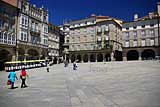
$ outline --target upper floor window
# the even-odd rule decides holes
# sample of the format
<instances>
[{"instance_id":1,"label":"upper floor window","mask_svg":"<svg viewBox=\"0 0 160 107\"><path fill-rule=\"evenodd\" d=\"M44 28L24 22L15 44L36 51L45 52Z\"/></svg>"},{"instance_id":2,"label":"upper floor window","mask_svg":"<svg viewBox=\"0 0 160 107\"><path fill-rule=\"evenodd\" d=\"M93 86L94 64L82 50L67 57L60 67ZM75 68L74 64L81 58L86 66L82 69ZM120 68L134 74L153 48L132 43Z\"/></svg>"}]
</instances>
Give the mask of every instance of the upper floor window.
<instances>
[{"instance_id":1,"label":"upper floor window","mask_svg":"<svg viewBox=\"0 0 160 107\"><path fill-rule=\"evenodd\" d=\"M44 32L47 33L48 33L48 25L44 25Z\"/></svg>"},{"instance_id":2,"label":"upper floor window","mask_svg":"<svg viewBox=\"0 0 160 107\"><path fill-rule=\"evenodd\" d=\"M146 36L146 34L144 30L141 31L142 38L145 38Z\"/></svg>"},{"instance_id":3,"label":"upper floor window","mask_svg":"<svg viewBox=\"0 0 160 107\"><path fill-rule=\"evenodd\" d=\"M25 41L27 41L27 32L21 32L21 36L20 40Z\"/></svg>"},{"instance_id":4,"label":"upper floor window","mask_svg":"<svg viewBox=\"0 0 160 107\"><path fill-rule=\"evenodd\" d=\"M126 30L129 30L129 27L127 27Z\"/></svg>"},{"instance_id":5,"label":"upper floor window","mask_svg":"<svg viewBox=\"0 0 160 107\"><path fill-rule=\"evenodd\" d=\"M125 47L129 47L129 41L125 41Z\"/></svg>"},{"instance_id":6,"label":"upper floor window","mask_svg":"<svg viewBox=\"0 0 160 107\"><path fill-rule=\"evenodd\" d=\"M146 40L142 40L141 42L141 46L145 46L146 44Z\"/></svg>"},{"instance_id":7,"label":"upper floor window","mask_svg":"<svg viewBox=\"0 0 160 107\"><path fill-rule=\"evenodd\" d=\"M140 26L143 28L145 28L145 25Z\"/></svg>"},{"instance_id":8,"label":"upper floor window","mask_svg":"<svg viewBox=\"0 0 160 107\"><path fill-rule=\"evenodd\" d=\"M150 39L150 46L154 46L154 41L155 43L154 39Z\"/></svg>"},{"instance_id":9,"label":"upper floor window","mask_svg":"<svg viewBox=\"0 0 160 107\"><path fill-rule=\"evenodd\" d=\"M126 32L125 35L125 39L128 40L129 38L129 32Z\"/></svg>"},{"instance_id":10,"label":"upper floor window","mask_svg":"<svg viewBox=\"0 0 160 107\"><path fill-rule=\"evenodd\" d=\"M137 39L137 32L135 30L133 33L134 39Z\"/></svg>"},{"instance_id":11,"label":"upper floor window","mask_svg":"<svg viewBox=\"0 0 160 107\"><path fill-rule=\"evenodd\" d=\"M150 27L154 27L154 24L150 24Z\"/></svg>"},{"instance_id":12,"label":"upper floor window","mask_svg":"<svg viewBox=\"0 0 160 107\"><path fill-rule=\"evenodd\" d=\"M133 29L137 29L137 26L133 26Z\"/></svg>"},{"instance_id":13,"label":"upper floor window","mask_svg":"<svg viewBox=\"0 0 160 107\"><path fill-rule=\"evenodd\" d=\"M154 29L151 29L150 32L150 36L153 37L154 37Z\"/></svg>"}]
</instances>

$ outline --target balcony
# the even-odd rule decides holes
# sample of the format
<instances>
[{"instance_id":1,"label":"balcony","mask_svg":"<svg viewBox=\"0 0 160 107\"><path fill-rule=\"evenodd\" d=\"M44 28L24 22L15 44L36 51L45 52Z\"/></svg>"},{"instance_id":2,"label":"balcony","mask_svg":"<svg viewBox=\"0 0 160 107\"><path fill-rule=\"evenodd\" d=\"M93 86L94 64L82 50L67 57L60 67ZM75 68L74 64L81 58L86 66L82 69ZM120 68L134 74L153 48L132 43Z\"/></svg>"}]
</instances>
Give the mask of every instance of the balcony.
<instances>
[{"instance_id":1,"label":"balcony","mask_svg":"<svg viewBox=\"0 0 160 107\"><path fill-rule=\"evenodd\" d=\"M34 36L40 36L40 30L35 30L31 29L30 32L31 35Z\"/></svg>"}]
</instances>

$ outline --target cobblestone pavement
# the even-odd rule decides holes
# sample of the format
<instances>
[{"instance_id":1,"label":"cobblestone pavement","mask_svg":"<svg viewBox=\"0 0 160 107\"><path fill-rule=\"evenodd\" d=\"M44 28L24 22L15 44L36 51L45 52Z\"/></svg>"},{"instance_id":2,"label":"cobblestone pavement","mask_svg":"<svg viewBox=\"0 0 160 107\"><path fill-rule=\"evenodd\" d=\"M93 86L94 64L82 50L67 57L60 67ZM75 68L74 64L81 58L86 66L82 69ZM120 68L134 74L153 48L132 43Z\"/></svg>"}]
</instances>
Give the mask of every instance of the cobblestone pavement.
<instances>
[{"instance_id":1,"label":"cobblestone pavement","mask_svg":"<svg viewBox=\"0 0 160 107\"><path fill-rule=\"evenodd\" d=\"M133 61L129 62L117 62L103 63L88 63L78 64L78 70L74 71L72 69L72 63L65 69L63 64L54 65L50 67L50 72L46 72L46 68L29 69L28 71L29 77L26 83L30 86L26 88L20 88L20 80L16 81L16 85L18 88L11 90L6 84L8 73L6 72L0 72L0 107L160 107L160 63L156 61ZM17 76L20 73L17 71Z\"/></svg>"}]
</instances>

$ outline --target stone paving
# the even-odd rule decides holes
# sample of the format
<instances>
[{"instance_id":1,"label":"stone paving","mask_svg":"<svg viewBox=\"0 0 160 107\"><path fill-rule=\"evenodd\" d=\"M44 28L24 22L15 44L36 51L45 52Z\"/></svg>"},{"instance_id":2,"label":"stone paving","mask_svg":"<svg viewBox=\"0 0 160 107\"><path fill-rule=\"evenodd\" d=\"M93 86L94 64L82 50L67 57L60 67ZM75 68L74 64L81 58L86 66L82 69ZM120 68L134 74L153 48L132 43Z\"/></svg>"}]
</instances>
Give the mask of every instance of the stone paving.
<instances>
[{"instance_id":1,"label":"stone paving","mask_svg":"<svg viewBox=\"0 0 160 107\"><path fill-rule=\"evenodd\" d=\"M30 86L26 88L20 88L20 80L16 81L16 85L18 88L11 90L6 84L8 73L6 72L0 72L0 107L160 107L160 63L156 61L132 61L130 62L117 62L103 63L105 62L99 63L86 63L78 64L78 70L74 71L72 69L72 63L65 69L63 64L54 65L50 67L50 72L46 72L46 68L41 68L31 69L27 70L29 75L27 83ZM19 76L19 72L17 71L17 75Z\"/></svg>"}]
</instances>

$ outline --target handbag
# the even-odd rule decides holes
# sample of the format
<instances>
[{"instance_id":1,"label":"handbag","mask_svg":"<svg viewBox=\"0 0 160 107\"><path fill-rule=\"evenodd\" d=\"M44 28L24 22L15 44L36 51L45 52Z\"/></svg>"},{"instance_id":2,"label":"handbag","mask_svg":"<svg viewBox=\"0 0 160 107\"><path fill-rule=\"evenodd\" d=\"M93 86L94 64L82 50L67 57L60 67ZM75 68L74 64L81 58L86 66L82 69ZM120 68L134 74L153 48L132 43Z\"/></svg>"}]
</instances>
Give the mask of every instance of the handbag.
<instances>
[{"instance_id":1,"label":"handbag","mask_svg":"<svg viewBox=\"0 0 160 107\"><path fill-rule=\"evenodd\" d=\"M11 81L9 79L7 82L7 85L11 85Z\"/></svg>"}]
</instances>

